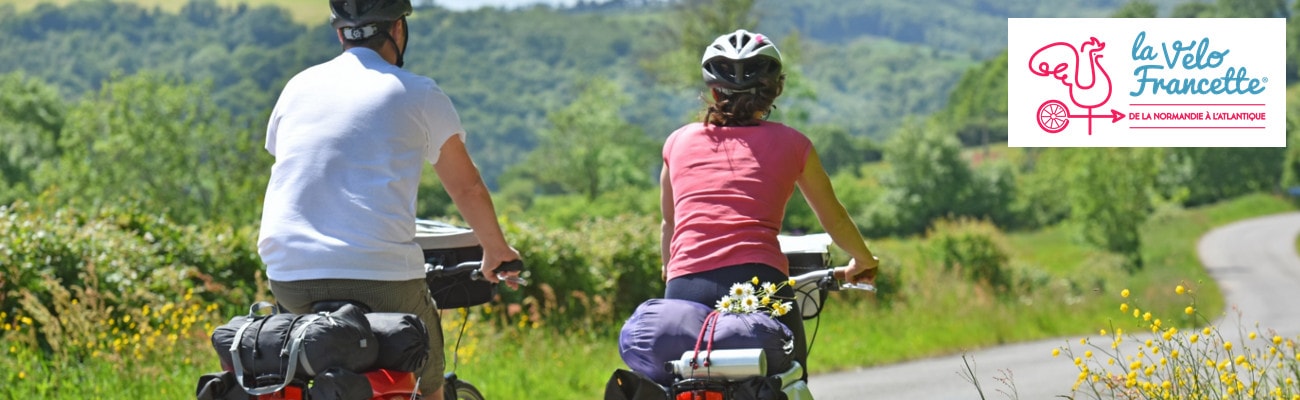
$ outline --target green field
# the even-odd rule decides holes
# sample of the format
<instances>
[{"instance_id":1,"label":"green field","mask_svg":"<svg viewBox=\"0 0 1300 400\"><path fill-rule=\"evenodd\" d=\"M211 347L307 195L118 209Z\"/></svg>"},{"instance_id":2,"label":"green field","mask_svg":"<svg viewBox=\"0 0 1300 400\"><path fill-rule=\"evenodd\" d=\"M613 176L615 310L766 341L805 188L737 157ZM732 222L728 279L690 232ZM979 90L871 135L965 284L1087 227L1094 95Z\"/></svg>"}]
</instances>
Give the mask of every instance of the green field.
<instances>
[{"instance_id":1,"label":"green field","mask_svg":"<svg viewBox=\"0 0 1300 400\"><path fill-rule=\"evenodd\" d=\"M292 16L294 21L307 25L313 25L328 22L329 12L325 1L317 0L217 0L218 4L227 7L236 7L242 4L252 8L264 6L276 6L288 10ZM159 9L170 12L177 12L189 1L181 0L118 0L116 1L133 3L151 9ZM15 7L17 11L21 12L30 10L43 3L57 4L61 6L75 3L86 0L41 0L37 1L19 0L0 0L0 6L10 5Z\"/></svg>"}]
</instances>

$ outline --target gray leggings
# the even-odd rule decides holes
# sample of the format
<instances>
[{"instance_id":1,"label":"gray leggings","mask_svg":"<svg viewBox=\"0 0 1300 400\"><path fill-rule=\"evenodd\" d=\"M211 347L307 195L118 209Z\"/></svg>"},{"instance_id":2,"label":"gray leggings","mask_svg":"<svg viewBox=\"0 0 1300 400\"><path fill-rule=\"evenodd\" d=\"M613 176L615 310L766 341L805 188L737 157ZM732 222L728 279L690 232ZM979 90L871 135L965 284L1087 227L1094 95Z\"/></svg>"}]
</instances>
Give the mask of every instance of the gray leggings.
<instances>
[{"instance_id":1,"label":"gray leggings","mask_svg":"<svg viewBox=\"0 0 1300 400\"><path fill-rule=\"evenodd\" d=\"M430 344L428 361L420 374L420 389L422 393L432 393L442 387L444 380L443 375L445 366L442 333L439 315L425 281L421 279L405 281L386 281L324 279L299 281L270 281L270 288L278 304L290 312L299 314L310 313L312 302L327 300L346 300L360 302L376 312L395 312L413 314L419 317L426 324Z\"/></svg>"}]
</instances>

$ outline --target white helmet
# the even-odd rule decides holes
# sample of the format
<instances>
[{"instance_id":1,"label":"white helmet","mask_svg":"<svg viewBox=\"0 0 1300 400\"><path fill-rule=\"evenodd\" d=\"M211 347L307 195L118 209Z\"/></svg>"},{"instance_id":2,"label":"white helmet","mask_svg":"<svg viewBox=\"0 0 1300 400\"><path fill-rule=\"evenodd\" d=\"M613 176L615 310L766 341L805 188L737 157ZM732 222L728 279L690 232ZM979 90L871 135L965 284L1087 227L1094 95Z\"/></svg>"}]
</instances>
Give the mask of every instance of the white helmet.
<instances>
[{"instance_id":1,"label":"white helmet","mask_svg":"<svg viewBox=\"0 0 1300 400\"><path fill-rule=\"evenodd\" d=\"M771 39L761 34L753 33L741 29L731 33L722 35L706 48L701 63L702 71L705 83L711 88L727 93L742 91L749 91L761 85L765 78L774 78L780 76L782 68L782 59L780 53Z\"/></svg>"}]
</instances>

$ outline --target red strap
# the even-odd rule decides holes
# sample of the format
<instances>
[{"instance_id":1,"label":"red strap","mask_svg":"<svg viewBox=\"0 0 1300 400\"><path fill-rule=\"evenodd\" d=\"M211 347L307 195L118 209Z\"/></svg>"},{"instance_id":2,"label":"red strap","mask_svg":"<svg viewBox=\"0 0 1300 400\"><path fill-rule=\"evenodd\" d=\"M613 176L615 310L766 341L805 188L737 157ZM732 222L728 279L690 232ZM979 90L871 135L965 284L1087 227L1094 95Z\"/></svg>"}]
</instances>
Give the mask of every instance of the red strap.
<instances>
[{"instance_id":1,"label":"red strap","mask_svg":"<svg viewBox=\"0 0 1300 400\"><path fill-rule=\"evenodd\" d=\"M703 341L706 332L709 332L709 339L707 345L704 366L708 367L710 363L709 358L711 355L714 339L716 332L716 324L721 314L716 310L707 315L697 336L697 341L695 345L691 363L692 371L699 368L697 360L699 359L700 347ZM712 324L713 329L709 329Z\"/></svg>"}]
</instances>

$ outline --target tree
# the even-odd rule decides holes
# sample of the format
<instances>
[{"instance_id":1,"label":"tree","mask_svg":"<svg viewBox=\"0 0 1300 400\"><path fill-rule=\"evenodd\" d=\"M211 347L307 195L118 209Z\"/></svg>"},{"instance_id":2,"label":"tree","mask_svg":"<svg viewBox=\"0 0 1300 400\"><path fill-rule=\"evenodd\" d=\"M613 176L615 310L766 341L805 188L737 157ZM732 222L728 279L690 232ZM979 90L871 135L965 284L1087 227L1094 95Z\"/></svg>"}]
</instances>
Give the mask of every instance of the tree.
<instances>
[{"instance_id":1,"label":"tree","mask_svg":"<svg viewBox=\"0 0 1300 400\"><path fill-rule=\"evenodd\" d=\"M218 219L245 222L254 222L261 206L258 202L265 187L270 157L260 150L262 140L248 131L232 129L229 116L211 104L208 87L183 82L176 78L154 73L143 73L106 82L99 93L76 104L68 114L67 122L58 142L62 157L39 173L45 187L56 188L56 196L67 201L92 206L119 203L128 203L157 208L181 223Z\"/></svg>"},{"instance_id":2,"label":"tree","mask_svg":"<svg viewBox=\"0 0 1300 400\"><path fill-rule=\"evenodd\" d=\"M1281 187L1291 195L1293 202L1300 203L1300 192L1293 192L1300 190L1300 109L1300 89L1292 88L1288 93L1288 101L1287 128L1288 140L1281 181Z\"/></svg>"},{"instance_id":3,"label":"tree","mask_svg":"<svg viewBox=\"0 0 1300 400\"><path fill-rule=\"evenodd\" d=\"M1175 6L1171 12L1170 18L1207 18L1214 17L1215 11L1215 5L1210 3L1197 2L1193 2L1183 3Z\"/></svg>"},{"instance_id":4,"label":"tree","mask_svg":"<svg viewBox=\"0 0 1300 400\"><path fill-rule=\"evenodd\" d=\"M948 97L948 105L940 112L936 114L936 118L955 132L962 143L969 146L980 145L986 146L994 142L1005 142L1007 137L1007 79L1008 53L1004 50L1000 55L966 71Z\"/></svg>"},{"instance_id":5,"label":"tree","mask_svg":"<svg viewBox=\"0 0 1300 400\"><path fill-rule=\"evenodd\" d=\"M868 235L877 236L921 234L935 219L949 216L972 216L967 201L972 200L971 189L975 175L961 154L961 143L935 125L920 126L916 123L911 123L898 131L885 145L884 159L892 169L880 180L884 187L884 194L870 208L863 224Z\"/></svg>"},{"instance_id":6,"label":"tree","mask_svg":"<svg viewBox=\"0 0 1300 400\"><path fill-rule=\"evenodd\" d=\"M1290 85L1296 82L1300 77L1300 44L1300 18L1288 18L1287 24L1286 41L1286 64L1287 84ZM1300 1L1294 5L1296 12L1292 14L1300 14Z\"/></svg>"},{"instance_id":7,"label":"tree","mask_svg":"<svg viewBox=\"0 0 1300 400\"><path fill-rule=\"evenodd\" d=\"M827 173L833 175L843 170L847 170L856 173L856 168L865 163L879 161L882 157L882 151L871 139L864 137L853 137L845 128L834 125L817 125L805 130L805 134L810 138Z\"/></svg>"},{"instance_id":8,"label":"tree","mask_svg":"<svg viewBox=\"0 0 1300 400\"><path fill-rule=\"evenodd\" d=\"M630 124L620 116L620 108L629 101L614 82L599 77L585 83L581 93L569 106L546 114L551 127L540 132L540 144L528 157L528 161L516 167L513 176L534 180L543 186L549 185L562 193L582 194L590 201L596 199L604 191L627 186L647 187L652 183L651 175L658 153L651 142L638 127Z\"/></svg>"},{"instance_id":9,"label":"tree","mask_svg":"<svg viewBox=\"0 0 1300 400\"><path fill-rule=\"evenodd\" d=\"M1125 268L1131 272L1142 268L1140 228L1151 212L1153 187L1158 165L1159 149L1125 148L1087 148L1074 150L1069 163L1073 168L1066 174L1069 185L1068 199L1071 205L1071 218L1080 228L1084 238L1090 243L1124 256L1126 260Z\"/></svg>"},{"instance_id":10,"label":"tree","mask_svg":"<svg viewBox=\"0 0 1300 400\"><path fill-rule=\"evenodd\" d=\"M55 88L36 78L30 78L20 72L0 75L0 105L0 142L5 146L0 157L0 205L6 205L19 198L30 196L38 189L33 175L41 164L58 157L57 139L65 121L66 107Z\"/></svg>"},{"instance_id":11,"label":"tree","mask_svg":"<svg viewBox=\"0 0 1300 400\"><path fill-rule=\"evenodd\" d=\"M1131 0L1112 14L1112 18L1155 18L1157 15L1157 9L1156 5L1147 0Z\"/></svg>"},{"instance_id":12,"label":"tree","mask_svg":"<svg viewBox=\"0 0 1300 400\"><path fill-rule=\"evenodd\" d=\"M1222 18L1286 18L1290 16L1286 4L1286 0L1218 0L1216 3L1217 9L1216 16Z\"/></svg>"},{"instance_id":13,"label":"tree","mask_svg":"<svg viewBox=\"0 0 1300 400\"><path fill-rule=\"evenodd\" d=\"M705 48L718 36L740 29L753 30L759 22L753 11L756 0L686 0L678 3L672 19L673 25L666 33L666 48L662 48L642 62L642 68L659 82L673 86L687 89L699 87L699 70L700 58Z\"/></svg>"}]
</instances>

